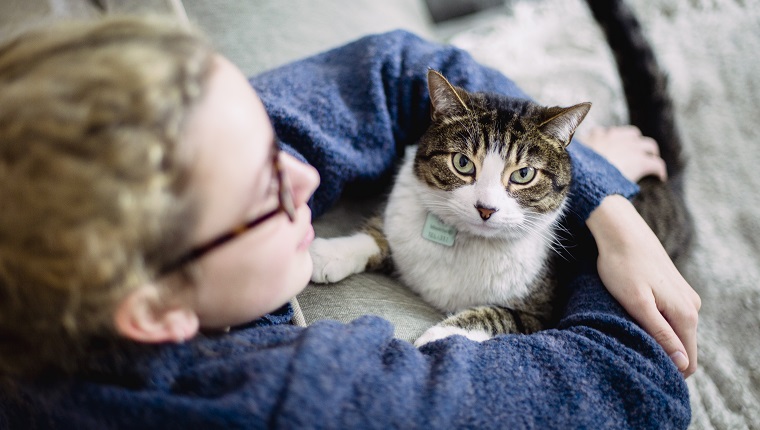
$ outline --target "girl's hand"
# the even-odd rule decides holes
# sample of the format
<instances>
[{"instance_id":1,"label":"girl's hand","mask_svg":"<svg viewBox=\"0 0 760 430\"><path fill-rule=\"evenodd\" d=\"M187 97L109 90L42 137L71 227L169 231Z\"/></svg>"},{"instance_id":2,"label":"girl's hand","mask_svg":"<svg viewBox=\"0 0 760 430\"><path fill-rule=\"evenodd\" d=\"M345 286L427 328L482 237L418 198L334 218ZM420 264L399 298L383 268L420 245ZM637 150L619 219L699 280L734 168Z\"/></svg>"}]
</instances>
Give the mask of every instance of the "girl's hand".
<instances>
[{"instance_id":1,"label":"girl's hand","mask_svg":"<svg viewBox=\"0 0 760 430\"><path fill-rule=\"evenodd\" d=\"M650 175L654 175L664 182L667 178L667 171L665 163L659 155L659 148L657 142L653 139L642 135L640 130L634 126L623 126L621 127L598 128L593 129L581 139L583 143L604 157L620 171L626 178L635 183L644 177Z\"/></svg>"},{"instance_id":2,"label":"girl's hand","mask_svg":"<svg viewBox=\"0 0 760 430\"><path fill-rule=\"evenodd\" d=\"M607 289L639 324L661 345L686 378L697 370L697 337L698 312L701 306L701 299L681 275L652 231L627 199L617 194L605 198L589 217L587 224L596 241L599 251L598 272Z\"/></svg>"}]
</instances>

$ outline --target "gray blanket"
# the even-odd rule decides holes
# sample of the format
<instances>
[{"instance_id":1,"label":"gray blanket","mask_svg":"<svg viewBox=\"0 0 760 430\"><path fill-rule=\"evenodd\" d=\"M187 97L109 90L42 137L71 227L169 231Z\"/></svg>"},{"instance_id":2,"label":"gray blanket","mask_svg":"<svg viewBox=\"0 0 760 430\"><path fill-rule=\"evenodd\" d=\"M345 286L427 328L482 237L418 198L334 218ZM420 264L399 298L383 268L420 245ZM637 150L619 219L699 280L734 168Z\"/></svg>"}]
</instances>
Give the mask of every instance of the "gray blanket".
<instances>
[{"instance_id":1,"label":"gray blanket","mask_svg":"<svg viewBox=\"0 0 760 430\"><path fill-rule=\"evenodd\" d=\"M703 299L698 335L700 370L688 380L692 400L694 429L760 429L760 188L760 41L760 2L753 0L631 0L663 66L667 69L689 160L686 182L687 199L695 220L697 233L695 251L680 270ZM546 0L538 1L516 1L500 12L448 29L451 42L471 51L477 59L506 73L541 102L562 104L590 100L595 103L585 126L625 123L625 109L614 64L603 38L582 0Z\"/></svg>"}]
</instances>

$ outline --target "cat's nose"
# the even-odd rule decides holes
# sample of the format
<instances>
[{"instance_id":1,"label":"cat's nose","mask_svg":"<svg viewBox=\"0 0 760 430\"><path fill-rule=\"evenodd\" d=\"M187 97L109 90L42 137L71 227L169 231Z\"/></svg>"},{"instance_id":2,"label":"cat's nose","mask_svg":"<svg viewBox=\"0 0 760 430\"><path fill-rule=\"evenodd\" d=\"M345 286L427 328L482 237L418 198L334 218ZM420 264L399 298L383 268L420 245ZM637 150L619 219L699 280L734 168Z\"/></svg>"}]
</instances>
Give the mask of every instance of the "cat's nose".
<instances>
[{"instance_id":1,"label":"cat's nose","mask_svg":"<svg viewBox=\"0 0 760 430\"><path fill-rule=\"evenodd\" d=\"M482 220L486 221L490 218L492 214L498 211L498 209L486 207L481 205L477 205L475 206Z\"/></svg>"}]
</instances>

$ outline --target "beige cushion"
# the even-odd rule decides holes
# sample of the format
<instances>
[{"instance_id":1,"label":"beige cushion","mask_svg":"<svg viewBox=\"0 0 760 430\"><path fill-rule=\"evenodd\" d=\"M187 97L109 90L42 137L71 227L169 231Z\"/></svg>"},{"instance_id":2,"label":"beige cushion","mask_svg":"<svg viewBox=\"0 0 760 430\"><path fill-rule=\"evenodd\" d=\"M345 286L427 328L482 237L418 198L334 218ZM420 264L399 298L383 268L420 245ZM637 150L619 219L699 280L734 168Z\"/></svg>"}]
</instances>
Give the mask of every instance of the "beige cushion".
<instances>
[{"instance_id":1,"label":"beige cushion","mask_svg":"<svg viewBox=\"0 0 760 430\"><path fill-rule=\"evenodd\" d=\"M417 338L428 328L442 319L443 315L432 307L390 275L378 273L360 273L352 276L336 284L324 285L311 284L297 297L306 324L325 318L348 322L362 315L377 315L385 318L394 324L396 337L411 341ZM378 197L366 200L344 200L313 224L318 237L333 237L351 234L359 228L364 219L375 214L382 198Z\"/></svg>"}]
</instances>

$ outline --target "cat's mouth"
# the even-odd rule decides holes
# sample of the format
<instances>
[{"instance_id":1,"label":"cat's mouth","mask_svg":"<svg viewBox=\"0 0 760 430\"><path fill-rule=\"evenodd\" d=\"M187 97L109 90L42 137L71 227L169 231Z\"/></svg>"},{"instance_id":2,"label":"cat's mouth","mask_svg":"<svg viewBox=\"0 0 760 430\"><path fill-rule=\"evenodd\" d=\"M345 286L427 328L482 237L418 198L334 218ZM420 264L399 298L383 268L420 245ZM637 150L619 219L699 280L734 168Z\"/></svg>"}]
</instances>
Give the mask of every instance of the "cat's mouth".
<instances>
[{"instance_id":1,"label":"cat's mouth","mask_svg":"<svg viewBox=\"0 0 760 430\"><path fill-rule=\"evenodd\" d=\"M488 238L493 238L497 237L504 238L515 238L523 235L523 228L521 228L521 220L517 219L501 219L498 221L492 219L486 220L478 219L467 220L466 225L461 229L466 231L471 234Z\"/></svg>"}]
</instances>

